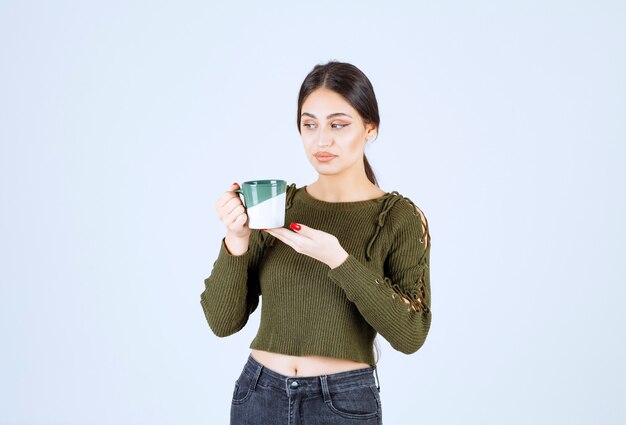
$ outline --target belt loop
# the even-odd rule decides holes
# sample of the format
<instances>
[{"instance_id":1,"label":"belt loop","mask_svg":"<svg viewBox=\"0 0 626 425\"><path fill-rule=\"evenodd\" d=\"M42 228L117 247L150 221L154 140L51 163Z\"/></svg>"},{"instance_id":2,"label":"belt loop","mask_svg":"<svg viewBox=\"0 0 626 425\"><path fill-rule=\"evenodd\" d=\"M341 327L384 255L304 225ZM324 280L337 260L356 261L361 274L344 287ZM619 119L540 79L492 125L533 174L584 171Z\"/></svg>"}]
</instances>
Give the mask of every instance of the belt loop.
<instances>
[{"instance_id":1,"label":"belt loop","mask_svg":"<svg viewBox=\"0 0 626 425\"><path fill-rule=\"evenodd\" d=\"M255 373L255 375L253 379L253 383L252 388L255 392L256 390L257 383L264 367L263 365L259 364Z\"/></svg>"},{"instance_id":2,"label":"belt loop","mask_svg":"<svg viewBox=\"0 0 626 425\"><path fill-rule=\"evenodd\" d=\"M324 401L328 404L331 400L327 382L327 376L323 374L320 378L323 395Z\"/></svg>"},{"instance_id":3,"label":"belt loop","mask_svg":"<svg viewBox=\"0 0 626 425\"><path fill-rule=\"evenodd\" d=\"M377 367L375 366L374 365L374 370L376 378L376 382L378 390L380 391L380 383L377 371Z\"/></svg>"}]
</instances>

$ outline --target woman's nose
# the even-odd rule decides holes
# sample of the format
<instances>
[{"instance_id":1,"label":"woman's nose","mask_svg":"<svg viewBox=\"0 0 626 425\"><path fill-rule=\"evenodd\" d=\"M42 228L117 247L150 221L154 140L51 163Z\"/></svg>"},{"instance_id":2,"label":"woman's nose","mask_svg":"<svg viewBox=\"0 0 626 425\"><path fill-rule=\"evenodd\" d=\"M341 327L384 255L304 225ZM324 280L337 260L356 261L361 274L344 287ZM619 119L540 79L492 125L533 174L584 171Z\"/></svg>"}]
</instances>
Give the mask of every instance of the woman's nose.
<instances>
[{"instance_id":1,"label":"woman's nose","mask_svg":"<svg viewBox=\"0 0 626 425\"><path fill-rule=\"evenodd\" d=\"M322 129L319 133L318 140L318 146L329 146L332 142L332 136L329 132Z\"/></svg>"}]
</instances>

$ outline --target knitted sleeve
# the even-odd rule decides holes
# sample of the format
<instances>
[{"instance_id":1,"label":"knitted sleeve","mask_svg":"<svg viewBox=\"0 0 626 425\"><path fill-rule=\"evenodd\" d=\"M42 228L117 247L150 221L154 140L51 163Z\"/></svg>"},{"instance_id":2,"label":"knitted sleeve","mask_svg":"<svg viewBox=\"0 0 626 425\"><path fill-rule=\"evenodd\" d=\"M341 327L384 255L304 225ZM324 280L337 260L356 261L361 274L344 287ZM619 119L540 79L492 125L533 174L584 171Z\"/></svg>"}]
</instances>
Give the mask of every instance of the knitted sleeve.
<instances>
[{"instance_id":1,"label":"knitted sleeve","mask_svg":"<svg viewBox=\"0 0 626 425\"><path fill-rule=\"evenodd\" d=\"M366 321L398 351L408 354L416 352L424 343L431 324L431 301L429 268L430 250L430 236L426 217L414 204L411 208L412 213L397 216L393 228L393 242L386 258L383 276L373 271L351 254L340 266L329 270L328 276L344 290L349 300L355 304Z\"/></svg>"},{"instance_id":2,"label":"knitted sleeve","mask_svg":"<svg viewBox=\"0 0 626 425\"><path fill-rule=\"evenodd\" d=\"M200 297L200 301L209 326L217 336L223 337L231 335L242 329L247 322L250 314L255 311L259 303L260 289L258 274L258 266L265 251L265 239L257 229L253 229L250 238L248 251L240 256L232 255L226 250L225 237L222 239L219 253L209 277L204 280L205 288Z\"/></svg>"}]
</instances>

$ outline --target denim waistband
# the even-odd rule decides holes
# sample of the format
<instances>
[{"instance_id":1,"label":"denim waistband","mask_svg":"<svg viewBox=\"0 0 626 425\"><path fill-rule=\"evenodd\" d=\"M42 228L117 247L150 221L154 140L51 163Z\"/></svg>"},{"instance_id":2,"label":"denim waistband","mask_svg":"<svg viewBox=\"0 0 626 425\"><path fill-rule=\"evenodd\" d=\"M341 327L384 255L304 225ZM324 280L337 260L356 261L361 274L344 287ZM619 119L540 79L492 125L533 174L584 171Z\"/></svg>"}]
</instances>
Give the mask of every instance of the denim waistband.
<instances>
[{"instance_id":1,"label":"denim waistband","mask_svg":"<svg viewBox=\"0 0 626 425\"><path fill-rule=\"evenodd\" d=\"M254 386L259 385L266 387L271 387L279 390L284 391L288 394L295 392L320 393L327 387L338 389L360 385L374 385L380 390L378 382L377 371L375 366L348 371L316 376L286 376L268 368L249 355L246 363L242 371L255 381Z\"/></svg>"}]
</instances>

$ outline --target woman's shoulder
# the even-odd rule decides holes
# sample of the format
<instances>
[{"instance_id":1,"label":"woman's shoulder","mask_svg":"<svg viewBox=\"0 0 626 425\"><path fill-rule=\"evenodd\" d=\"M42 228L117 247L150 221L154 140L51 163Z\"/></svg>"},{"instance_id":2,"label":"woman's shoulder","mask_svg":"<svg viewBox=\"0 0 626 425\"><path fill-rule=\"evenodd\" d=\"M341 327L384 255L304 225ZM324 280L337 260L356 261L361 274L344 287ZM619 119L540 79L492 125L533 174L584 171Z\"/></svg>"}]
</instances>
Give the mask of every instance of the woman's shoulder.
<instances>
[{"instance_id":1,"label":"woman's shoulder","mask_svg":"<svg viewBox=\"0 0 626 425\"><path fill-rule=\"evenodd\" d=\"M286 193L289 194L298 190L299 189L296 184L295 182L291 182L287 181L286 184Z\"/></svg>"},{"instance_id":2,"label":"woman's shoulder","mask_svg":"<svg viewBox=\"0 0 626 425\"><path fill-rule=\"evenodd\" d=\"M418 203L414 202L410 197L398 191L391 191L393 192L388 192L381 198L384 202L388 202L393 204L393 209L394 213L399 215L406 216L414 216L418 215L422 210L418 205Z\"/></svg>"},{"instance_id":3,"label":"woman's shoulder","mask_svg":"<svg viewBox=\"0 0 626 425\"><path fill-rule=\"evenodd\" d=\"M297 183L287 181L286 188L286 209L288 209L291 207L293 199L296 193L299 189L296 184Z\"/></svg>"},{"instance_id":4,"label":"woman's shoulder","mask_svg":"<svg viewBox=\"0 0 626 425\"><path fill-rule=\"evenodd\" d=\"M422 231L428 233L428 222L426 215L421 207L409 197L397 191L388 192L386 202L394 204L388 207L392 222L397 225L410 224L408 225L421 223Z\"/></svg>"}]
</instances>

